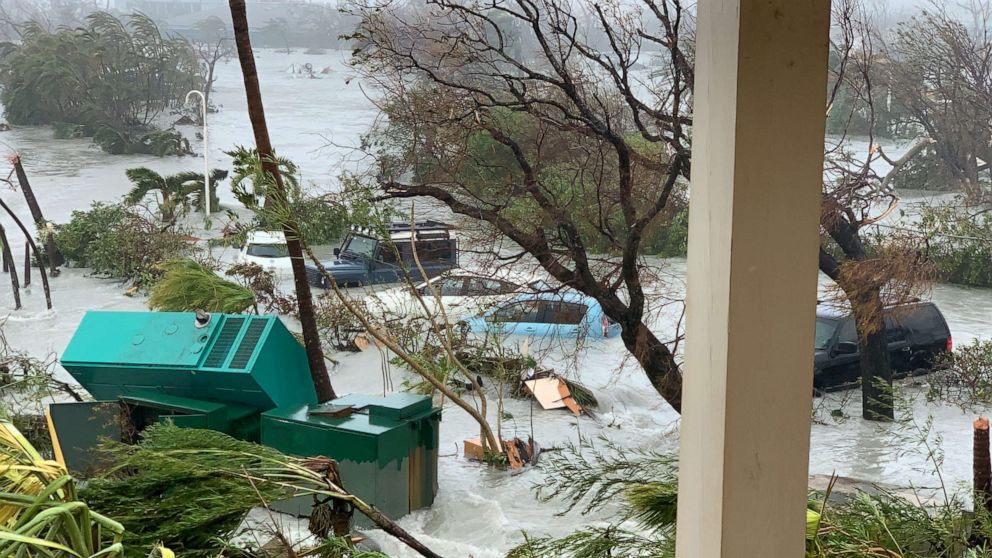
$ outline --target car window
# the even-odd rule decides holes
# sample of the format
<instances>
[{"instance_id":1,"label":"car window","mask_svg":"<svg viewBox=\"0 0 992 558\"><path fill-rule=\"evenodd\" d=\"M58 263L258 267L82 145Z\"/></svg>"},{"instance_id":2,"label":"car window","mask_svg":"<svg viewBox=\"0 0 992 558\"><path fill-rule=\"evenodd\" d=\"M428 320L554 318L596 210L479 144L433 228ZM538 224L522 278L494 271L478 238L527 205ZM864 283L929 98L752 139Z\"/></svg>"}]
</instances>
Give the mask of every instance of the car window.
<instances>
[{"instance_id":1,"label":"car window","mask_svg":"<svg viewBox=\"0 0 992 558\"><path fill-rule=\"evenodd\" d=\"M518 287L510 283L495 279L481 278L469 278L465 294L469 296L490 296L515 292Z\"/></svg>"},{"instance_id":2,"label":"car window","mask_svg":"<svg viewBox=\"0 0 992 558\"><path fill-rule=\"evenodd\" d=\"M349 238L343 250L344 251L352 254L372 258L378 243L378 241L369 237L357 235L352 235Z\"/></svg>"},{"instance_id":3,"label":"car window","mask_svg":"<svg viewBox=\"0 0 992 558\"><path fill-rule=\"evenodd\" d=\"M884 317L884 324L886 335L886 339L888 343L892 343L904 341L906 338L906 333L898 317L890 314Z\"/></svg>"},{"instance_id":4,"label":"car window","mask_svg":"<svg viewBox=\"0 0 992 558\"><path fill-rule=\"evenodd\" d=\"M944 321L935 306L928 304L916 306L906 310L901 311L897 314L904 327L922 337L927 338L937 338L945 336L947 333L945 327Z\"/></svg>"},{"instance_id":5,"label":"car window","mask_svg":"<svg viewBox=\"0 0 992 558\"><path fill-rule=\"evenodd\" d=\"M448 277L437 282L437 286L440 296L463 296L465 293L465 287L466 277Z\"/></svg>"},{"instance_id":6,"label":"car window","mask_svg":"<svg viewBox=\"0 0 992 558\"><path fill-rule=\"evenodd\" d=\"M818 317L816 320L815 341L815 349L826 349L838 327L838 321L831 319Z\"/></svg>"},{"instance_id":7,"label":"car window","mask_svg":"<svg viewBox=\"0 0 992 558\"><path fill-rule=\"evenodd\" d=\"M543 303L541 318L541 322L546 323L568 325L574 325L582 322L588 310L587 305L566 302L552 301L542 301Z\"/></svg>"},{"instance_id":8,"label":"car window","mask_svg":"<svg viewBox=\"0 0 992 558\"><path fill-rule=\"evenodd\" d=\"M455 261L455 255L454 242L450 240L432 240L428 241L416 241L417 256L422 263L448 261ZM412 254L408 257L412 260Z\"/></svg>"},{"instance_id":9,"label":"car window","mask_svg":"<svg viewBox=\"0 0 992 558\"><path fill-rule=\"evenodd\" d=\"M838 335L838 342L844 342L857 343L858 339L854 321L853 318L848 318L843 321L840 327Z\"/></svg>"},{"instance_id":10,"label":"car window","mask_svg":"<svg viewBox=\"0 0 992 558\"><path fill-rule=\"evenodd\" d=\"M509 304L500 308L493 313L492 317L492 321L503 323L539 323L540 301L532 300L528 300Z\"/></svg>"},{"instance_id":11,"label":"car window","mask_svg":"<svg viewBox=\"0 0 992 558\"><path fill-rule=\"evenodd\" d=\"M378 257L384 263L396 265L402 261L413 261L410 251L410 242L381 243L380 250ZM396 256L398 251L399 257Z\"/></svg>"},{"instance_id":12,"label":"car window","mask_svg":"<svg viewBox=\"0 0 992 558\"><path fill-rule=\"evenodd\" d=\"M246 255L257 257L276 258L289 257L288 246L285 244L249 244L246 251Z\"/></svg>"}]
</instances>

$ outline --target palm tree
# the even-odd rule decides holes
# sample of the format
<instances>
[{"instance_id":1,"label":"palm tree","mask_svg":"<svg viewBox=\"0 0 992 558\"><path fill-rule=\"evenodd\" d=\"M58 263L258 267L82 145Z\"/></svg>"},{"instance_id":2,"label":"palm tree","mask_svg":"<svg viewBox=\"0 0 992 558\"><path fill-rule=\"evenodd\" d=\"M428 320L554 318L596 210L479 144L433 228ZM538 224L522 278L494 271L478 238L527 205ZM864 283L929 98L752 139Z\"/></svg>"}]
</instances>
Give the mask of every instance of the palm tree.
<instances>
[{"instance_id":1,"label":"palm tree","mask_svg":"<svg viewBox=\"0 0 992 558\"><path fill-rule=\"evenodd\" d=\"M298 233L300 229L289 207L286 188L278 165L273 158L273 151L268 133L255 63L250 40L245 4L244 0L229 0L236 44L245 85L249 117L253 128L258 156L266 176L272 180L271 195L267 196L266 202L284 210L281 214L285 215L283 227L291 259L300 321L311 374L318 400L322 402L336 398L327 370L315 317L312 295L307 278L302 246Z\"/></svg>"},{"instance_id":2,"label":"palm tree","mask_svg":"<svg viewBox=\"0 0 992 558\"><path fill-rule=\"evenodd\" d=\"M162 221L166 223L174 223L179 214L184 213L191 207L197 211L203 210L203 174L190 171L182 172L165 177L151 169L140 167L125 170L127 176L134 186L125 197L125 201L130 204L139 202L152 192L158 192L158 205ZM228 171L220 169L213 169L210 174L210 188L211 206L215 212L220 210L216 184L227 177Z\"/></svg>"},{"instance_id":3,"label":"palm tree","mask_svg":"<svg viewBox=\"0 0 992 558\"><path fill-rule=\"evenodd\" d=\"M0 554L7 556L85 556L108 558L120 558L124 553L123 540L124 528L121 524L94 511L78 499L73 478L60 463L44 459L23 435L8 421L0 419Z\"/></svg>"}]
</instances>

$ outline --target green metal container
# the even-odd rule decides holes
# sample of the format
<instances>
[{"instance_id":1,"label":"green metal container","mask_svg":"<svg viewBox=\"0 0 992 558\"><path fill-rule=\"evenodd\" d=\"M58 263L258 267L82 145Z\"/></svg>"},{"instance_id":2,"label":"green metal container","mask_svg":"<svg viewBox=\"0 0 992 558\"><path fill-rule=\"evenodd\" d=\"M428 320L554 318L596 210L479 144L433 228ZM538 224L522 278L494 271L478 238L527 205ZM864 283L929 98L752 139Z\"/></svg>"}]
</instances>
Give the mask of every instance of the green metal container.
<instances>
[{"instance_id":1,"label":"green metal container","mask_svg":"<svg viewBox=\"0 0 992 558\"><path fill-rule=\"evenodd\" d=\"M364 395L349 395L322 405L303 405L277 408L262 414L262 443L291 455L325 455L338 460L344 485L352 493L377 507L389 517L400 517L413 510L432 505L437 489L438 438L441 409L433 408L430 398L406 393L397 393L385 397ZM305 499L297 499L279 509L305 516L311 502ZM323 414L330 409L338 412L349 407L353 411L345 416L334 417Z\"/></svg>"},{"instance_id":2,"label":"green metal container","mask_svg":"<svg viewBox=\"0 0 992 558\"><path fill-rule=\"evenodd\" d=\"M399 393L386 397L351 395L318 406L304 349L277 317L215 314L198 322L196 313L102 312L88 311L63 354L61 363L98 402L52 404L48 413L57 456L69 469L83 474L97 466L93 450L103 436L132 443L144 427L167 419L182 427L214 429L241 439L262 443L294 456L328 456L339 461L344 487L394 518L432 504L437 490L438 433L440 413L427 397ZM312 500L299 498L276 506L283 511L307 514Z\"/></svg>"},{"instance_id":3,"label":"green metal container","mask_svg":"<svg viewBox=\"0 0 992 558\"><path fill-rule=\"evenodd\" d=\"M262 411L280 406L317 402L310 375L305 350L277 317L213 314L207 324L198 327L195 313L149 312L90 312L86 314L62 356L60 364L96 398L106 400L129 396L168 401L169 396L202 400L248 407Z\"/></svg>"}]
</instances>

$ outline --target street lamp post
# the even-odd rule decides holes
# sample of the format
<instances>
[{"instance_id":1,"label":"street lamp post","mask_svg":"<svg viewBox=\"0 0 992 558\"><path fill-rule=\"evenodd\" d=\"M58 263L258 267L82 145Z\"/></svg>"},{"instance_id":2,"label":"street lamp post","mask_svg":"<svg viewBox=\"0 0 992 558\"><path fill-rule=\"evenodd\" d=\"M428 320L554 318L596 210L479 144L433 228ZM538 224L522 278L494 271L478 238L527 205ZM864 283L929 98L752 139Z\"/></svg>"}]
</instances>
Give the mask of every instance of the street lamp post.
<instances>
[{"instance_id":1,"label":"street lamp post","mask_svg":"<svg viewBox=\"0 0 992 558\"><path fill-rule=\"evenodd\" d=\"M196 90L191 90L186 94L185 102L189 103L190 96L195 94L199 96L202 110L203 140L204 176L205 188L204 192L205 200L205 215L208 220L211 213L210 178L210 174L208 155L207 107L205 95L202 91Z\"/></svg>"}]
</instances>

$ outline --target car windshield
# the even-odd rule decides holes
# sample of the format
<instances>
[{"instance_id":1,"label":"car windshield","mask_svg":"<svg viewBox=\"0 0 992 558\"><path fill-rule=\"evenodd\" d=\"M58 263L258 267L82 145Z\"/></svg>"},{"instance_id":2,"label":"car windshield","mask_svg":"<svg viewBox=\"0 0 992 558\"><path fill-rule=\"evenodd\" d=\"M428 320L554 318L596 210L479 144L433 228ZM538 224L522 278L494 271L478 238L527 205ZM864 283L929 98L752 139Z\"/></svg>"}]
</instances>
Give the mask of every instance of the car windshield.
<instances>
[{"instance_id":1,"label":"car windshield","mask_svg":"<svg viewBox=\"0 0 992 558\"><path fill-rule=\"evenodd\" d=\"M350 237L343 251L355 255L370 258L372 257L378 243L378 241L372 238L358 235Z\"/></svg>"},{"instance_id":2,"label":"car windshield","mask_svg":"<svg viewBox=\"0 0 992 558\"><path fill-rule=\"evenodd\" d=\"M838 326L839 322L835 320L817 317L816 321L815 340L815 349L826 349Z\"/></svg>"},{"instance_id":3,"label":"car windshield","mask_svg":"<svg viewBox=\"0 0 992 558\"><path fill-rule=\"evenodd\" d=\"M250 244L247 249L247 255L256 257L277 258L289 257L288 248L286 244Z\"/></svg>"}]
</instances>

